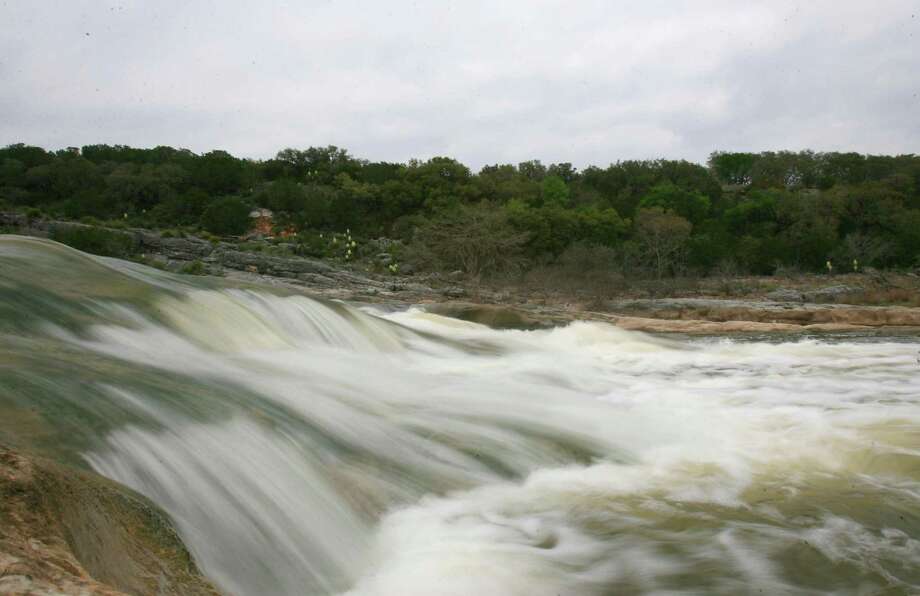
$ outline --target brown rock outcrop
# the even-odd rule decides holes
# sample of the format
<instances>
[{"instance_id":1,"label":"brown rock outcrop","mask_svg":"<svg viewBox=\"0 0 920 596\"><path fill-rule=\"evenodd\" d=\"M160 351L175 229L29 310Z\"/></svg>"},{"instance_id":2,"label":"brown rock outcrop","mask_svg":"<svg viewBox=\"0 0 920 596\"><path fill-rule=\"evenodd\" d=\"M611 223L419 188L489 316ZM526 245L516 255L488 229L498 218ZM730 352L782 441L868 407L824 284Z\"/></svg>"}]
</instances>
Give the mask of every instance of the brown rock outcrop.
<instances>
[{"instance_id":1,"label":"brown rock outcrop","mask_svg":"<svg viewBox=\"0 0 920 596\"><path fill-rule=\"evenodd\" d=\"M92 473L77 470L0 446L0 594L118 595L123 594L192 595L211 595L219 593L202 577L165 516L146 500L128 489Z\"/></svg>"}]
</instances>

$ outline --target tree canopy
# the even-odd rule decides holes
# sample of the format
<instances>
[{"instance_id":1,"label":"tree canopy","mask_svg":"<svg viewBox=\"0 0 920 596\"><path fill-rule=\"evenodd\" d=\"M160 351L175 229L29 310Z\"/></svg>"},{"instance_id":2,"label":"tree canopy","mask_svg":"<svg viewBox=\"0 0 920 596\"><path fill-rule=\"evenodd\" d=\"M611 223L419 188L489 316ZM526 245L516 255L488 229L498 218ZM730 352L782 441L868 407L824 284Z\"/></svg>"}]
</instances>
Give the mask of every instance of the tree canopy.
<instances>
[{"instance_id":1,"label":"tree canopy","mask_svg":"<svg viewBox=\"0 0 920 596\"><path fill-rule=\"evenodd\" d=\"M197 226L217 234L242 234L250 224L247 211L258 206L272 209L278 226L315 232L349 230L366 237L391 236L410 242L415 234L458 218L479 223L504 238L521 238L520 255L533 263L558 259L571 245L600 247L618 254L632 253L655 276L690 270L704 275L729 260L738 270L769 274L781 266L820 271L827 261L859 262L876 267L911 267L920 265L920 157L913 155L888 156L805 151L747 152L713 152L706 166L680 160L630 160L578 170L569 163L545 164L538 160L489 165L476 172L447 155L401 163L360 159L339 147L284 148L268 160L241 159L219 149L202 154L170 147L139 148L100 144L52 151L19 143L0 149L0 203L7 208L38 209L57 217L118 220L149 227ZM680 246L652 264L647 255L663 251L653 231L665 229ZM480 219L486 210L496 214L494 219Z\"/></svg>"}]
</instances>

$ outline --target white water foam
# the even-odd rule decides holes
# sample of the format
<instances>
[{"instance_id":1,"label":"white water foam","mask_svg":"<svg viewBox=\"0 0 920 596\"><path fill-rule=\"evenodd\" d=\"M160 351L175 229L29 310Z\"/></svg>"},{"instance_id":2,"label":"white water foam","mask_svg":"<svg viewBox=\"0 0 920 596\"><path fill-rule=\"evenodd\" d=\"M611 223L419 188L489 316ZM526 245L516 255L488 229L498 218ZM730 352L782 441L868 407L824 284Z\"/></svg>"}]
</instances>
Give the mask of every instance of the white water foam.
<instances>
[{"instance_id":1,"label":"white water foam","mask_svg":"<svg viewBox=\"0 0 920 596\"><path fill-rule=\"evenodd\" d=\"M231 593L347 593L351 595L535 595L694 591L700 593L836 593L885 588L912 589L920 563L916 521L871 513L872 507L920 510L920 381L916 343L800 340L795 342L676 341L587 322L542 331L499 331L414 310L381 315L295 297L283 298L244 291L202 291L160 301L158 322L141 316L131 325L100 324L81 337L57 333L86 350L196 379L218 396L241 391L229 411L210 419L171 404L167 407L115 380L101 389L158 423L157 429L131 425L110 433L103 448L86 455L95 469L148 495L168 511L205 572ZM828 588L833 574L858 584ZM806 581L810 573L822 574L824 584ZM794 561L812 561L815 571Z\"/></svg>"}]
</instances>

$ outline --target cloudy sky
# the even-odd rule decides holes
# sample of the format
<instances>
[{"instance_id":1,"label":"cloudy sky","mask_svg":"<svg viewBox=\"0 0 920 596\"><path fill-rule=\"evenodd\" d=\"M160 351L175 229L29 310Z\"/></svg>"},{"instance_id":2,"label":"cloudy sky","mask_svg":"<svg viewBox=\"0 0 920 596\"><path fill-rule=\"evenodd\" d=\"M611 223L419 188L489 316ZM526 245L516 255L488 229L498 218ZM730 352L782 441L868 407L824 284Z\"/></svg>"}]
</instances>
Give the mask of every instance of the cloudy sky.
<instances>
[{"instance_id":1,"label":"cloudy sky","mask_svg":"<svg viewBox=\"0 0 920 596\"><path fill-rule=\"evenodd\" d=\"M0 144L25 142L51 148L97 143L184 147L201 152L220 147L240 156L265 158L284 147L336 144L361 157L394 161L450 154L473 166L530 159L604 165L619 159L665 157L704 161L711 150L817 149L885 153L920 153L920 1L615 1L342 1L0 0Z\"/></svg>"}]
</instances>

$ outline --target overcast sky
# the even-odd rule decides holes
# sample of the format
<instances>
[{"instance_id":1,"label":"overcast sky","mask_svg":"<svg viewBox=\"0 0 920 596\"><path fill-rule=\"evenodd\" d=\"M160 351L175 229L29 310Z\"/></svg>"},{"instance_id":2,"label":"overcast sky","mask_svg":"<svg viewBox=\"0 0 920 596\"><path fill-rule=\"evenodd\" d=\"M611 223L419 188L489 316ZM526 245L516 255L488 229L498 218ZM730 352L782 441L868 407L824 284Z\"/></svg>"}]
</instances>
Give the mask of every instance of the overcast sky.
<instances>
[{"instance_id":1,"label":"overcast sky","mask_svg":"<svg viewBox=\"0 0 920 596\"><path fill-rule=\"evenodd\" d=\"M715 1L435 1L301 2L36 0L0 0L0 144L23 142L53 148L98 143L184 147L200 152L219 147L240 156L266 158L285 147L335 144L362 158L396 161L447 154L473 166L530 159L604 165L621 159L663 157L704 161L712 150L816 149L884 153L920 153L920 2L879 0L787 2Z\"/></svg>"}]
</instances>

